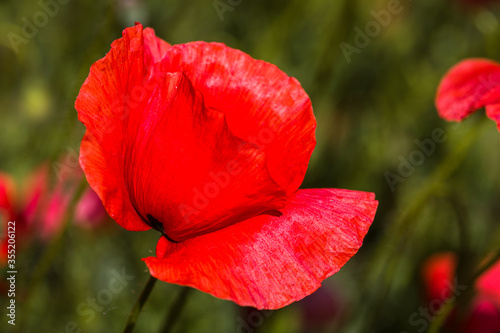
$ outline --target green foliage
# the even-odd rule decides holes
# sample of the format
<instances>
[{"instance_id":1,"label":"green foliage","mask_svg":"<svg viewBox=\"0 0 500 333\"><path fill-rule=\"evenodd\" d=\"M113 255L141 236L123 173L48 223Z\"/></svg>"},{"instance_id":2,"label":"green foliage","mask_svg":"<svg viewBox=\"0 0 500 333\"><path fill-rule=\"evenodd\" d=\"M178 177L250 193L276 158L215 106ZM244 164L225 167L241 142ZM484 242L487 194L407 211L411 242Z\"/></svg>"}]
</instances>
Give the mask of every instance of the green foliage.
<instances>
[{"instance_id":1,"label":"green foliage","mask_svg":"<svg viewBox=\"0 0 500 333\"><path fill-rule=\"evenodd\" d=\"M497 201L500 196L500 139L495 125L480 112L458 126L439 119L434 106L435 92L441 77L455 62L468 57L482 57L500 60L499 4L468 8L453 0L400 0L398 12L390 15L386 27L378 22L379 30L362 48L356 42L359 29L364 32L369 22L377 22L373 12L387 11L392 0L234 1L72 1L42 0L41 4L56 3L57 7L29 38L24 32L27 21L41 20L39 12L47 12L39 2L22 0L0 3L0 170L15 175L19 182L44 161L56 162L68 150L77 151L85 128L78 122L73 103L92 63L104 56L112 41L120 37L123 29L137 21L154 28L158 36L173 44L198 40L218 41L272 63L299 80L310 96L318 123L317 143L303 187L336 187L375 192L380 203L379 210L362 249L340 272L327 280L325 287L340 291L344 315L327 326L337 332L417 332L407 318L424 303L420 279L420 263L431 253L441 250L467 251L473 264L488 253L500 236ZM63 233L61 247L38 286L28 285L39 260L51 245L33 244L19 255L19 285L29 291L29 300L22 299L17 319L23 332L119 332L148 277L142 258L152 254L158 236L155 232L134 233L125 231L110 221L107 230L83 231L70 224ZM196 291L191 296L175 327L175 332L238 332L243 310L233 304ZM155 332L160 328L181 287L159 282L138 321L137 332ZM304 332L300 305L294 304L269 316L255 332ZM135 277L104 307L93 313L87 305L78 310L79 305L108 287L113 271L124 270ZM443 130L447 138L434 144L433 151L406 176L400 172L402 160L409 160L413 152L422 150L415 142L431 138L435 129ZM387 181L387 171L401 178L391 185ZM214 5L224 3L226 12Z\"/></svg>"}]
</instances>

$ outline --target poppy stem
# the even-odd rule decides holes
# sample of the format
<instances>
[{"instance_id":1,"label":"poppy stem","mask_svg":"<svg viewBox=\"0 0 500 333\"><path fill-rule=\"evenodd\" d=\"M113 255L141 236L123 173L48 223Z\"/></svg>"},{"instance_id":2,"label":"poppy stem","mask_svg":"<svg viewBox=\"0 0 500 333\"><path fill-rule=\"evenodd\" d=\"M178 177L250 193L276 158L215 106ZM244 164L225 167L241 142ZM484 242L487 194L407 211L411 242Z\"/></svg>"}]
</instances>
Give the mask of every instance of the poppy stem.
<instances>
[{"instance_id":1,"label":"poppy stem","mask_svg":"<svg viewBox=\"0 0 500 333\"><path fill-rule=\"evenodd\" d=\"M152 290L157 280L154 276L150 276L145 286L130 313L123 333L129 333L133 332L140 313Z\"/></svg>"},{"instance_id":2,"label":"poppy stem","mask_svg":"<svg viewBox=\"0 0 500 333\"><path fill-rule=\"evenodd\" d=\"M500 249L498 249L496 253L492 256L487 259L487 261L479 267L469 279L469 283L474 283L477 278L478 278L484 273L499 260L500 260Z\"/></svg>"},{"instance_id":3,"label":"poppy stem","mask_svg":"<svg viewBox=\"0 0 500 333\"><path fill-rule=\"evenodd\" d=\"M169 333L172 329L177 321L186 303L188 296L193 289L188 287L183 287L179 293L174 303L171 307L169 311L168 315L159 333Z\"/></svg>"},{"instance_id":4,"label":"poppy stem","mask_svg":"<svg viewBox=\"0 0 500 333\"><path fill-rule=\"evenodd\" d=\"M406 205L402 211L391 223L379 243L383 245L377 247L372 257L371 264L367 269L366 281L371 281L371 283L367 283L365 287L370 290L377 287L378 292L369 297L367 301L365 325L370 326L378 317L378 313L382 308L383 302L391 287L387 281L392 281L392 275L397 269L405 250L405 245L409 243L415 228L410 222L414 220L418 217L428 200L438 193L443 191L443 185L446 181L461 164L475 141L478 135L488 123L484 120L481 125L473 127L469 132L465 134L462 140L455 145L453 151L444 158L437 169L433 171L425 185L421 187L417 193L413 196L414 199Z\"/></svg>"}]
</instances>

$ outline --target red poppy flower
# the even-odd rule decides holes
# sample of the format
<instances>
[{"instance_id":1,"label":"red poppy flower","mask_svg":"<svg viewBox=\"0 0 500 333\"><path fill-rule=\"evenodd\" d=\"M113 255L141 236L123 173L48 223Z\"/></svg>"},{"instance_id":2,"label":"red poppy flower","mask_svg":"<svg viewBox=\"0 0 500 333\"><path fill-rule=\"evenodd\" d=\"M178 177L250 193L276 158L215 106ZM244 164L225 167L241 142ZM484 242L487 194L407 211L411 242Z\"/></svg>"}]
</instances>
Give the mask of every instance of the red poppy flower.
<instances>
[{"instance_id":1,"label":"red poppy flower","mask_svg":"<svg viewBox=\"0 0 500 333\"><path fill-rule=\"evenodd\" d=\"M8 222L14 222L16 241L15 245L18 250L27 242L31 234L30 229L34 221L39 208L42 196L46 190L47 178L47 167L42 167L30 177L27 183L27 187L25 191L21 191L20 188L8 174L0 173L0 220L2 224L2 236L0 239L0 266L5 265L7 261L8 243Z\"/></svg>"},{"instance_id":2,"label":"red poppy flower","mask_svg":"<svg viewBox=\"0 0 500 333\"><path fill-rule=\"evenodd\" d=\"M194 42L172 46L155 36L154 30L137 25L124 30L123 37L113 42L109 53L92 66L75 104L79 117L87 129L81 145L80 162L89 183L101 199L109 215L125 229L137 231L155 228L163 234L157 245L156 256L144 259L152 275L164 281L190 286L242 305L271 309L282 307L311 293L319 287L322 280L338 271L358 250L375 214L377 203L371 193L332 189L299 190L315 143L315 122L309 98L296 79L289 77L276 67L219 43Z\"/></svg>"},{"instance_id":3,"label":"red poppy flower","mask_svg":"<svg viewBox=\"0 0 500 333\"><path fill-rule=\"evenodd\" d=\"M64 220L66 214L72 197L76 189L76 183L69 184L59 182L50 194L47 193L42 203L41 211L35 222L38 226L38 237L45 241L49 240L62 229Z\"/></svg>"},{"instance_id":4,"label":"red poppy flower","mask_svg":"<svg viewBox=\"0 0 500 333\"><path fill-rule=\"evenodd\" d=\"M74 219L75 224L83 228L90 229L95 228L103 224L108 216L103 206L101 201L95 192L91 188L87 188L78 202L75 208Z\"/></svg>"},{"instance_id":5,"label":"red poppy flower","mask_svg":"<svg viewBox=\"0 0 500 333\"><path fill-rule=\"evenodd\" d=\"M494 333L500 331L500 286L497 281L500 281L500 260L484 273L476 280L475 287L476 294L469 307L465 318L459 318L456 314L452 313L445 324L450 328L460 327L459 333ZM435 254L426 260L423 266L423 271L424 284L426 289L427 299L431 304L437 301L443 304L448 298L453 297L453 288L455 281L455 273L457 262L456 254L449 252L444 252ZM434 308L435 314L439 310Z\"/></svg>"},{"instance_id":6,"label":"red poppy flower","mask_svg":"<svg viewBox=\"0 0 500 333\"><path fill-rule=\"evenodd\" d=\"M484 59L468 59L459 63L449 70L442 80L439 86L436 98L436 105L440 116L447 120L460 121L481 107L485 107L487 116L496 122L500 130L500 64L490 60Z\"/></svg>"},{"instance_id":7,"label":"red poppy flower","mask_svg":"<svg viewBox=\"0 0 500 333\"><path fill-rule=\"evenodd\" d=\"M71 199L78 183L82 176L82 172L79 168L59 178L52 189L49 186L49 170L47 165L42 165L32 174L24 184L16 184L8 174L0 173L0 220L4 236L0 238L0 266L6 263L8 244L7 234L9 221L15 222L16 248L18 250L35 238L45 241L51 240L54 235L60 231Z\"/></svg>"},{"instance_id":8,"label":"red poppy flower","mask_svg":"<svg viewBox=\"0 0 500 333\"><path fill-rule=\"evenodd\" d=\"M422 274L425 287L426 287L426 298L430 301L435 299L444 301L450 297L452 293L453 279L455 273L457 262L456 256L450 252L436 253L426 260L423 266Z\"/></svg>"}]
</instances>

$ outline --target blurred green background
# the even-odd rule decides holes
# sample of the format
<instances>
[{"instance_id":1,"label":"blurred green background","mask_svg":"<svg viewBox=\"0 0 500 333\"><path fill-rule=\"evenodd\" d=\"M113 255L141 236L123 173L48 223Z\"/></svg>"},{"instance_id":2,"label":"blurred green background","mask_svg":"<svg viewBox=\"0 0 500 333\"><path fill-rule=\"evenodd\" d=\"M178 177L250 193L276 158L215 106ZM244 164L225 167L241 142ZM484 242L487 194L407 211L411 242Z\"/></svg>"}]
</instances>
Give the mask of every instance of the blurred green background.
<instances>
[{"instance_id":1,"label":"blurred green background","mask_svg":"<svg viewBox=\"0 0 500 333\"><path fill-rule=\"evenodd\" d=\"M173 44L198 40L217 41L274 64L289 75L297 78L310 96L317 119L317 144L302 188L333 187L375 192L381 205L362 249L339 273L326 280L321 295L271 313L259 314L197 291L191 292L172 332L248 332L243 322L253 321L250 332L418 332L408 319L424 302L420 280L420 263L431 253L441 250L457 250L470 265L486 254L499 239L500 141L496 125L479 112L458 126L438 118L433 101L439 80L450 67L466 57L484 57L500 61L500 5L495 3L465 5L463 0L400 0L397 12L373 31L360 47L359 33L382 11L388 11L391 0L283 1L254 0L186 1L177 0L147 1L134 0L89 2L71 0L33 1L19 0L0 3L0 170L13 175L19 184L44 161L49 163L53 183L57 179L53 164L68 152L77 151L85 128L77 119L74 101L92 63L104 56L123 29L137 21L154 29L157 36ZM135 233L126 231L110 220L104 228L86 230L69 223L57 244L36 241L17 251L18 282L18 332L121 332L131 308L149 276L141 259L153 253L157 238L156 232ZM183 288L159 282L139 319L137 332L158 332ZM106 288L115 270L132 276L125 286L101 309L83 314L79 306ZM429 140L436 129L445 132L444 142L435 142L435 150L413 165L409 159L422 149L414 142ZM49 251L53 252L43 276L31 279ZM6 298L2 294L1 331L14 331L4 315ZM307 311L327 313L321 318L308 318ZM347 58L340 45L356 48ZM401 178L389 185L388 172ZM27 22L37 23L35 31L25 27ZM412 165L402 176L404 160ZM23 29L33 35L26 39Z\"/></svg>"}]
</instances>

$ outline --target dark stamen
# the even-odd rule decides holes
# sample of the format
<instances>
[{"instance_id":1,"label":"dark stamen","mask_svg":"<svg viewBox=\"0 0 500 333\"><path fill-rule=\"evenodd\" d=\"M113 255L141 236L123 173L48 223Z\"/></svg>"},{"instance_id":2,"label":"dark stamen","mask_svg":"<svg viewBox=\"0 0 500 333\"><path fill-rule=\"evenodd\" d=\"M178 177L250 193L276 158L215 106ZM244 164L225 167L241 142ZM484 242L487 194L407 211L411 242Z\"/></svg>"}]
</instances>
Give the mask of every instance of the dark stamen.
<instances>
[{"instance_id":1,"label":"dark stamen","mask_svg":"<svg viewBox=\"0 0 500 333\"><path fill-rule=\"evenodd\" d=\"M270 215L272 216L279 217L283 215L284 214L279 211L275 210L269 210L262 213L263 214Z\"/></svg>"},{"instance_id":2,"label":"dark stamen","mask_svg":"<svg viewBox=\"0 0 500 333\"><path fill-rule=\"evenodd\" d=\"M146 214L147 218L147 220L145 220L146 223L154 229L158 231L171 242L178 243L178 242L169 237L164 231L164 228L163 223L162 223L157 219L153 216L149 214Z\"/></svg>"}]
</instances>

